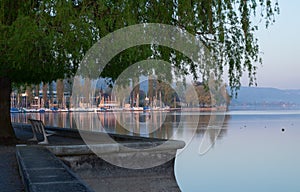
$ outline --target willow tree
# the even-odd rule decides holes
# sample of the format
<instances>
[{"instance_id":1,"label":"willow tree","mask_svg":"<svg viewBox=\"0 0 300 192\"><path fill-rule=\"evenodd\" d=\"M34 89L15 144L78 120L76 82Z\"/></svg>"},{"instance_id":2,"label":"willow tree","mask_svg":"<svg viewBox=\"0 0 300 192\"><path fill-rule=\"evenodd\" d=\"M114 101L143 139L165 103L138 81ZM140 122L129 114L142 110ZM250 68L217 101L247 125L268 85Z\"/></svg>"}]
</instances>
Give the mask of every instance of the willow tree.
<instances>
[{"instance_id":1,"label":"willow tree","mask_svg":"<svg viewBox=\"0 0 300 192\"><path fill-rule=\"evenodd\" d=\"M1 113L0 120L0 138L14 139L15 135L11 124L10 115L10 95L13 84L38 84L41 82L47 83L57 79L72 75L81 59L82 55L86 52L93 43L93 34L88 22L83 18L78 16L78 10L74 8L74 4L66 1L61 1L55 2L51 0L47 1L41 1L29 0L25 1L19 0L15 1L5 0L0 0L0 32L1 36L0 47L0 109Z\"/></svg>"},{"instance_id":2,"label":"willow tree","mask_svg":"<svg viewBox=\"0 0 300 192\"><path fill-rule=\"evenodd\" d=\"M240 85L240 79L243 73L248 73L250 84L255 82L256 62L260 60L258 43L254 33L259 29L250 21L255 15L265 21L267 26L274 21L274 15L279 12L277 0L202 0L178 1L142 0L138 1L126 0L74 0L70 1L64 0L0 0L0 91L0 137L14 138L14 133L11 125L9 109L10 94L13 83L19 83L37 84L41 82L47 83L57 79L73 75L76 71L79 63L89 48L97 41L109 33L126 26L141 23L160 23L173 25L183 29L196 36L208 49L214 55L216 63L212 66L200 66L190 61L181 54L166 47L151 45L145 45L131 48L117 55L105 68L101 76L116 79L121 72L136 61L151 58L158 58L171 61L173 65L180 69L180 74L193 74L195 78L207 77L210 72L207 68L213 69L217 77L222 75L228 65L229 86L237 89ZM145 70L140 72L147 75L152 71Z\"/></svg>"}]
</instances>

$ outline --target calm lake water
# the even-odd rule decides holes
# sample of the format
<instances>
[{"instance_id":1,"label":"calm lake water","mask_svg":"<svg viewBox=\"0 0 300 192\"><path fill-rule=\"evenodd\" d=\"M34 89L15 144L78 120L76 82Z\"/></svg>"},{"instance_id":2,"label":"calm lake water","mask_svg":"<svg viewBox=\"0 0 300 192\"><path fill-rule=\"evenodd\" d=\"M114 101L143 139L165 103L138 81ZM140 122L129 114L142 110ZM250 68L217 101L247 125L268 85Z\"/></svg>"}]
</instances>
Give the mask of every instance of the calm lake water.
<instances>
[{"instance_id":1,"label":"calm lake water","mask_svg":"<svg viewBox=\"0 0 300 192\"><path fill-rule=\"evenodd\" d=\"M34 118L42 120L48 125L114 133L171 139L180 139L186 141L186 147L178 153L175 164L175 172L177 181L182 191L187 192L199 191L216 192L228 191L233 192L274 191L300 191L300 111L232 111L225 114L174 112L170 113L164 112L142 113L123 112L111 113L48 113L40 114L36 113L18 114L12 114L12 122L27 122L27 118Z\"/></svg>"}]
</instances>

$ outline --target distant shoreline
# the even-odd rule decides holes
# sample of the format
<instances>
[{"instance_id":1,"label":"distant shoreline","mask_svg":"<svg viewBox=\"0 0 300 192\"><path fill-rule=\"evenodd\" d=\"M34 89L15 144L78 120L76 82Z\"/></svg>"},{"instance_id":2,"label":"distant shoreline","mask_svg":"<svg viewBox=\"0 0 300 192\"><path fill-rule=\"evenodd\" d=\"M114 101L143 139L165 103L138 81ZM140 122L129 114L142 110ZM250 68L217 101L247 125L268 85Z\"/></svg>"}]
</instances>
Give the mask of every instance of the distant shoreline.
<instances>
[{"instance_id":1,"label":"distant shoreline","mask_svg":"<svg viewBox=\"0 0 300 192\"><path fill-rule=\"evenodd\" d=\"M154 112L158 111L167 112L179 111L188 112L210 112L223 111L227 111L228 108L227 108L223 106L221 107L192 107L174 108L170 108L150 109L142 109L138 110L132 109L118 108L114 109L114 108L104 110L101 108L88 108L68 109L60 109L54 110L42 108L43 109L19 109L15 108L12 110L11 108L11 113L59 113L64 112L62 113L69 112L112 112L116 111L125 112L149 112L153 111Z\"/></svg>"}]
</instances>

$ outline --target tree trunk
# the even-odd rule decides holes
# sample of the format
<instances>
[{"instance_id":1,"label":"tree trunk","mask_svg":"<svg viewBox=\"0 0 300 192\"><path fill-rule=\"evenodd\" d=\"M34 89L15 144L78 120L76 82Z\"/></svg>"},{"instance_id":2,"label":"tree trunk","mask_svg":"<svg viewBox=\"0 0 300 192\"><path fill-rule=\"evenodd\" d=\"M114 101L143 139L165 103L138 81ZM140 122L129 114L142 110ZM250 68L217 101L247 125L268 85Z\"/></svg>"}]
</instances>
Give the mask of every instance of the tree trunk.
<instances>
[{"instance_id":1,"label":"tree trunk","mask_svg":"<svg viewBox=\"0 0 300 192\"><path fill-rule=\"evenodd\" d=\"M136 106L134 107L139 107L139 99L138 97L140 89L139 78L133 78L133 87L134 85L133 90L133 97L135 100L135 104Z\"/></svg>"},{"instance_id":2,"label":"tree trunk","mask_svg":"<svg viewBox=\"0 0 300 192\"><path fill-rule=\"evenodd\" d=\"M31 105L33 100L33 96L32 89L31 85L29 86L27 86L26 89L26 93L27 97L26 95L26 101L25 108L31 108Z\"/></svg>"},{"instance_id":3,"label":"tree trunk","mask_svg":"<svg viewBox=\"0 0 300 192\"><path fill-rule=\"evenodd\" d=\"M49 101L49 108L50 108L54 107L52 106L54 101L54 94L53 90L54 92L53 87L53 82L52 82L50 83L49 84L49 99L48 97Z\"/></svg>"},{"instance_id":4,"label":"tree trunk","mask_svg":"<svg viewBox=\"0 0 300 192\"><path fill-rule=\"evenodd\" d=\"M48 104L47 106L48 98L48 83L44 83L43 81L43 89L42 87L43 95L43 100L44 106L41 107L49 108Z\"/></svg>"},{"instance_id":5,"label":"tree trunk","mask_svg":"<svg viewBox=\"0 0 300 192\"><path fill-rule=\"evenodd\" d=\"M149 79L148 77L148 91L149 105L150 103L153 108L153 95L154 97L153 92L153 81L154 81L151 77L151 75Z\"/></svg>"},{"instance_id":6,"label":"tree trunk","mask_svg":"<svg viewBox=\"0 0 300 192\"><path fill-rule=\"evenodd\" d=\"M34 104L37 105L36 108L40 108L41 107L40 104L39 89L40 86L39 85L35 85L34 90Z\"/></svg>"},{"instance_id":7,"label":"tree trunk","mask_svg":"<svg viewBox=\"0 0 300 192\"><path fill-rule=\"evenodd\" d=\"M0 113L1 111L0 120L0 142L5 141L10 142L16 139L14 131L11 123L10 110L10 96L12 88L12 84L10 79L6 77L0 77L0 91L1 89L0 98Z\"/></svg>"},{"instance_id":8,"label":"tree trunk","mask_svg":"<svg viewBox=\"0 0 300 192\"><path fill-rule=\"evenodd\" d=\"M55 84L57 84L56 88L57 94L57 99L58 107L60 108L64 108L63 98L64 96L64 84L63 79L59 79L55 82L58 82Z\"/></svg>"}]
</instances>

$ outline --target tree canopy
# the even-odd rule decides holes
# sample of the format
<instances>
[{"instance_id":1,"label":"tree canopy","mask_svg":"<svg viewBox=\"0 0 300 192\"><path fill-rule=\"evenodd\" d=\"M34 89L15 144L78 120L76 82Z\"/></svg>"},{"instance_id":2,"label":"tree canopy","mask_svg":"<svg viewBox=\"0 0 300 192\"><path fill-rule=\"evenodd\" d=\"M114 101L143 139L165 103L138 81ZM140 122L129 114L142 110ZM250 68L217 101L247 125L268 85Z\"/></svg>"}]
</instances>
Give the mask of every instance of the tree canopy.
<instances>
[{"instance_id":1,"label":"tree canopy","mask_svg":"<svg viewBox=\"0 0 300 192\"><path fill-rule=\"evenodd\" d=\"M238 88L240 84L240 79L243 73L247 73L251 84L255 82L256 64L260 59L258 41L255 36L258 26L252 22L252 17L257 16L268 26L274 22L275 15L279 13L277 0L199 0L181 1L142 0L136 1L126 0L15 0L0 0L0 87L4 96L0 98L0 104L1 110L8 110L9 106L3 100L9 100L8 94L11 88L11 83L34 83L47 82L68 76L72 76L76 71L80 62L85 54L93 44L106 35L118 29L135 24L144 23L159 23L173 25L194 35L207 47L214 57L214 64L197 65L181 54L166 47L153 45L145 45L131 48L121 53L109 63L101 75L116 79L121 72L136 61L151 58L157 58L172 62L172 64L182 70L179 74L192 74L196 78L206 78L212 69L219 78L228 68L229 84L232 88ZM5 126L9 118L0 119L1 127Z\"/></svg>"},{"instance_id":2,"label":"tree canopy","mask_svg":"<svg viewBox=\"0 0 300 192\"><path fill-rule=\"evenodd\" d=\"M1 0L0 29L2 38L0 46L1 55L0 60L0 76L8 76L14 82L21 82L38 83L42 81L49 81L73 74L86 51L99 39L109 33L126 26L141 23L160 23L173 25L181 28L196 36L208 47L215 57L216 62L213 67L216 75L221 75L224 71L225 66L228 66L229 86L234 87L239 87L243 72L247 72L251 83L255 83L256 62L260 61L258 42L254 32L259 29L252 21L253 16L257 16L266 22L266 26L274 22L274 16L279 10L277 1L265 0L208 0L174 1L140 0L142 1L120 0L115 1L107 0L75 0L71 1L41 0L13 1ZM115 78L127 67L134 62L151 56L160 57L166 60L170 60L170 52L176 52L164 47L157 46L155 54L149 45L130 49L121 53L118 57L114 59L102 75ZM178 66L183 63L182 60L186 59L189 66L186 73L191 73L196 77L208 75L206 71L207 66L195 66L188 59L181 56L177 52L178 58L173 62Z\"/></svg>"}]
</instances>

